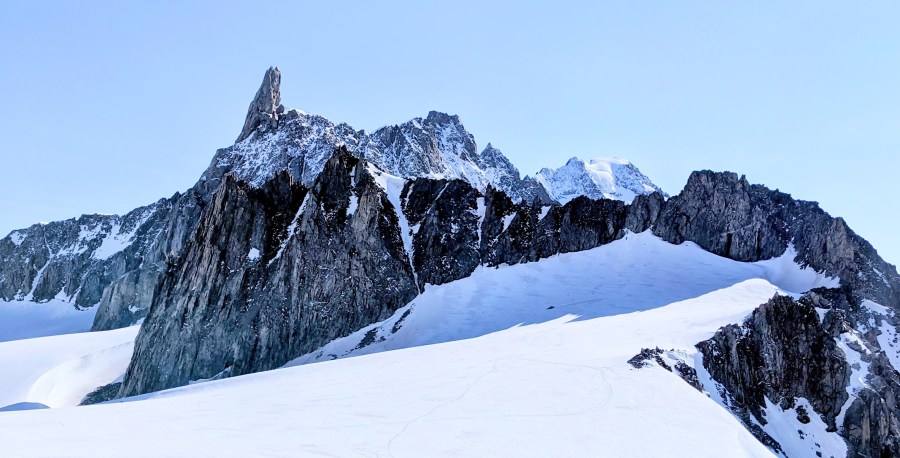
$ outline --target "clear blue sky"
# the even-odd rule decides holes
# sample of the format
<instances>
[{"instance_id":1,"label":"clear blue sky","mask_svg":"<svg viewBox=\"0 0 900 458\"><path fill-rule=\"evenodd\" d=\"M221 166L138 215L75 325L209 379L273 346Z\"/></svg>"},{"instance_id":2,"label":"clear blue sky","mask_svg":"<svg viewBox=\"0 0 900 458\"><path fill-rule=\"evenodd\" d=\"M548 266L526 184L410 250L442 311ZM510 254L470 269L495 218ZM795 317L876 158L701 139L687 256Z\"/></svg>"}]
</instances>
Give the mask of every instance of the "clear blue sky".
<instances>
[{"instance_id":1,"label":"clear blue sky","mask_svg":"<svg viewBox=\"0 0 900 458\"><path fill-rule=\"evenodd\" d=\"M525 173L563 164L569 156L620 156L631 160L669 193L678 193L692 169L732 170L799 198L818 201L830 214L842 216L891 262L900 263L898 196L900 178L900 2L548 2L541 4L518 2L356 2L0 2L2 180L0 184L0 231L92 212L120 213L192 186L218 147L230 146L239 132L249 103L268 65L281 67L283 104L369 130L424 115L432 109L458 114L481 146L491 141Z\"/></svg>"}]
</instances>

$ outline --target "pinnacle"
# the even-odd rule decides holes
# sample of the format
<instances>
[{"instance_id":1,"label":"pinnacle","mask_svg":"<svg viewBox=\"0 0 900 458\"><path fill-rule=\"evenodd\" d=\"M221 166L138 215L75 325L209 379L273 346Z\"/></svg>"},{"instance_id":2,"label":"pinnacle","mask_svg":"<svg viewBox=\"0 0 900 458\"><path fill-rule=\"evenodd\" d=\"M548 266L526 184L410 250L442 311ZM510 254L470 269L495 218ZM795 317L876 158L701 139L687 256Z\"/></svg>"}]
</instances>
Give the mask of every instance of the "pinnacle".
<instances>
[{"instance_id":1,"label":"pinnacle","mask_svg":"<svg viewBox=\"0 0 900 458\"><path fill-rule=\"evenodd\" d=\"M262 83L249 107L244 126L236 142L241 142L252 134L258 127L262 125L269 128L273 128L277 127L278 121L285 108L281 105L280 90L280 86L281 74L277 67L270 67L265 74Z\"/></svg>"}]
</instances>

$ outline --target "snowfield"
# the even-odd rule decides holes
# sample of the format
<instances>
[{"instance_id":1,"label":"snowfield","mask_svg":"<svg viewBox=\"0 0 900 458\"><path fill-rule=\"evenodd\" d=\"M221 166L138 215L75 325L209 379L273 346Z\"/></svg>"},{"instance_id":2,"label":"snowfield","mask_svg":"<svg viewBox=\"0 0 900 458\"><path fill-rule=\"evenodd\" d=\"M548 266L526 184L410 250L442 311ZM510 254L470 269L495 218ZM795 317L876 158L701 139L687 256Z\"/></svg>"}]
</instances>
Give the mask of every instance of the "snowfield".
<instances>
[{"instance_id":1,"label":"snowfield","mask_svg":"<svg viewBox=\"0 0 900 458\"><path fill-rule=\"evenodd\" d=\"M565 254L535 263L479 269L471 277L441 286L427 286L423 294L387 320L336 341L277 370L194 385L95 406L0 412L0 456L369 456L374 457L469 456L672 456L711 457L772 456L729 411L673 374L657 366L636 370L625 362L647 346L669 350L696 365L694 344L711 336L722 325L738 322L776 293L789 294L834 281L795 265L788 256L760 263L739 263L707 253L692 244L670 245L645 232L590 251ZM109 383L124 371L123 357L138 328L33 339L0 344L0 365L9 370L0 381L0 406L22 401L66 406L85 385ZM22 396L24 390L43 393L35 380L49 377L58 395ZM70 362L89 354L86 372Z\"/></svg>"}]
</instances>

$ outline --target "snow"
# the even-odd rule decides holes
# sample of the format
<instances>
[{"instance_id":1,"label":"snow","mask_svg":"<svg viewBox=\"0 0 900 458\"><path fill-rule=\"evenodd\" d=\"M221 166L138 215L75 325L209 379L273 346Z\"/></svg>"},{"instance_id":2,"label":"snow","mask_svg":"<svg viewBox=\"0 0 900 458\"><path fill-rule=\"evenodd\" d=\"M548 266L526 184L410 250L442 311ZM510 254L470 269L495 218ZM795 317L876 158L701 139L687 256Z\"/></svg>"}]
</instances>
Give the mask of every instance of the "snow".
<instances>
[{"instance_id":1,"label":"snow","mask_svg":"<svg viewBox=\"0 0 900 458\"><path fill-rule=\"evenodd\" d=\"M544 168L534 177L548 192L553 199L563 204L581 195L596 199L604 198L621 200L629 204L638 195L649 194L661 190L655 185L632 164L628 161L620 158L611 157L591 159L586 163L574 156L564 166L557 169Z\"/></svg>"},{"instance_id":2,"label":"snow","mask_svg":"<svg viewBox=\"0 0 900 458\"><path fill-rule=\"evenodd\" d=\"M143 224L143 221L134 225L134 229L123 232L120 224L114 224L108 235L104 237L99 247L94 251L92 255L95 259L102 260L107 259L129 247L134 242L136 230ZM146 217L149 217L149 211Z\"/></svg>"},{"instance_id":3,"label":"snow","mask_svg":"<svg viewBox=\"0 0 900 458\"><path fill-rule=\"evenodd\" d=\"M253 261L259 259L261 255L260 251L256 248L250 248L250 249L247 255L248 260Z\"/></svg>"},{"instance_id":4,"label":"snow","mask_svg":"<svg viewBox=\"0 0 900 458\"><path fill-rule=\"evenodd\" d=\"M481 245L482 230L482 226L486 213L486 208L485 201L484 197L478 197L476 200L476 208L474 214L477 218L477 246ZM418 231L419 222L414 228L413 231L414 236Z\"/></svg>"},{"instance_id":5,"label":"snow","mask_svg":"<svg viewBox=\"0 0 900 458\"><path fill-rule=\"evenodd\" d=\"M20 246L27 236L27 234L20 231L12 231L8 236L13 244L17 246Z\"/></svg>"},{"instance_id":6,"label":"snow","mask_svg":"<svg viewBox=\"0 0 900 458\"><path fill-rule=\"evenodd\" d=\"M774 456L728 411L663 368L634 369L625 362L645 347L673 348L682 361L697 360L694 344L711 336L722 325L739 322L784 286L807 289L816 283L797 264L741 263L707 253L693 244L672 245L644 232L589 251L563 254L534 263L478 269L470 278L430 288L390 318L292 362L293 367L203 383L96 406L0 412L0 443L10 456L261 456L329 455L334 456L641 456L744 457ZM0 406L27 402L56 407L72 404L92 388L114 381L125 369L137 328L0 343L0 366L16 369L0 380ZM398 209L402 179L375 175ZM385 340L354 351L364 334L373 329ZM806 429L817 438L817 423Z\"/></svg>"},{"instance_id":7,"label":"snow","mask_svg":"<svg viewBox=\"0 0 900 458\"><path fill-rule=\"evenodd\" d=\"M53 335L85 332L90 330L96 311L96 306L83 310L76 309L74 305L57 299L46 302L38 303L27 301L0 301L0 342Z\"/></svg>"},{"instance_id":8,"label":"snow","mask_svg":"<svg viewBox=\"0 0 900 458\"><path fill-rule=\"evenodd\" d=\"M98 387L109 383L123 374L130 360L138 326L113 331L91 332L0 342L0 364L4 369L4 375L0 379L0 407L25 402L42 404L51 407L76 406L84 396Z\"/></svg>"},{"instance_id":9,"label":"snow","mask_svg":"<svg viewBox=\"0 0 900 458\"><path fill-rule=\"evenodd\" d=\"M284 240L281 244L275 256L267 263L270 265L278 259L280 258L287 244L292 238L296 230L309 199L309 194L304 195L304 199L298 209L288 229L287 234Z\"/></svg>"},{"instance_id":10,"label":"snow","mask_svg":"<svg viewBox=\"0 0 900 458\"><path fill-rule=\"evenodd\" d=\"M24 301L29 302L33 301L33 296L36 289L40 282L43 277L43 273L50 264L54 258L52 255L47 261L36 273L29 291L22 299Z\"/></svg>"},{"instance_id":11,"label":"snow","mask_svg":"<svg viewBox=\"0 0 900 458\"><path fill-rule=\"evenodd\" d=\"M844 421L844 417L848 409L856 399L860 390L868 386L866 380L869 373L869 363L863 360L861 352L852 347L860 348L863 353L868 353L867 347L861 338L856 335L854 331L841 334L835 339L838 347L844 354L847 362L850 366L851 370L850 382L846 389L849 396L842 408L836 419L837 425L843 425Z\"/></svg>"},{"instance_id":12,"label":"snow","mask_svg":"<svg viewBox=\"0 0 900 458\"><path fill-rule=\"evenodd\" d=\"M772 283L781 285L785 290L802 293L810 289L821 287L832 288L840 288L840 278L826 276L826 274L815 271L812 267L799 267L795 261L797 252L792 243L789 245L785 252L778 257L756 263L767 268L768 278Z\"/></svg>"},{"instance_id":13,"label":"snow","mask_svg":"<svg viewBox=\"0 0 900 458\"><path fill-rule=\"evenodd\" d=\"M503 225L502 232L505 232L508 228L511 223L515 218L516 217L516 213L515 212L510 214L503 217Z\"/></svg>"},{"instance_id":14,"label":"snow","mask_svg":"<svg viewBox=\"0 0 900 458\"><path fill-rule=\"evenodd\" d=\"M592 250L563 254L536 262L496 268L479 268L466 280L428 287L422 294L385 321L371 325L296 360L291 364L299 364L476 337L522 325L546 322L554 319L583 320L651 309L732 287L776 284L782 289L768 286L753 307L763 304L778 291L802 293L816 286L815 280L796 264L763 262L757 263L741 263L706 252L691 242L673 246L648 232L631 234L620 240ZM374 330L375 343L361 346L363 339ZM670 349L674 344L658 340L652 345ZM718 326L709 329L711 336Z\"/></svg>"},{"instance_id":15,"label":"snow","mask_svg":"<svg viewBox=\"0 0 900 458\"><path fill-rule=\"evenodd\" d=\"M539 221L544 219L549 212L552 207L553 206L542 206L541 208L541 212L538 219Z\"/></svg>"},{"instance_id":16,"label":"snow","mask_svg":"<svg viewBox=\"0 0 900 458\"><path fill-rule=\"evenodd\" d=\"M355 194L351 193L349 198L349 202L347 210L347 214L348 216L352 216L356 211L358 207L358 198Z\"/></svg>"},{"instance_id":17,"label":"snow","mask_svg":"<svg viewBox=\"0 0 900 458\"><path fill-rule=\"evenodd\" d=\"M845 441L835 433L827 431L827 425L817 413L808 400L801 398L795 398L796 404L794 408L783 410L766 397L764 413L767 423L762 429L778 442L788 457L811 457L816 456L816 452L821 452L822 456L847 457L847 446ZM797 408L804 408L810 420L807 424L799 422Z\"/></svg>"},{"instance_id":18,"label":"snow","mask_svg":"<svg viewBox=\"0 0 900 458\"><path fill-rule=\"evenodd\" d=\"M635 370L624 362L643 346L676 344L688 347L723 324L739 320L777 289L763 280L756 279L653 310L592 320L576 320L566 317L472 339L283 369L194 385L135 398L125 402L78 408L7 412L0 415L0 441L10 455L127 456L294 456L298 455L365 456L628 456L756 457L773 456L731 414L669 372L656 368ZM33 431L41 431L42 441L33 440ZM153 447L133 447L138 440Z\"/></svg>"},{"instance_id":19,"label":"snow","mask_svg":"<svg viewBox=\"0 0 900 458\"><path fill-rule=\"evenodd\" d=\"M387 173L381 170L369 162L366 167L368 171L378 185L383 189L392 205L398 220L401 237L414 278L417 288L419 287L416 270L413 265L413 253L412 236L414 233L410 228L409 223L403 211L401 196L406 180ZM419 224L416 224L415 230L417 233ZM446 186L441 191L442 194L446 188Z\"/></svg>"},{"instance_id":20,"label":"snow","mask_svg":"<svg viewBox=\"0 0 900 458\"><path fill-rule=\"evenodd\" d=\"M895 318L894 313L887 308L879 304L869 300L863 300L862 307L866 309L871 313L879 316L879 320L877 340L878 344L885 353L891 364L895 370L900 370L900 337L895 326L890 323L886 318ZM874 320L870 321L874 326Z\"/></svg>"}]
</instances>

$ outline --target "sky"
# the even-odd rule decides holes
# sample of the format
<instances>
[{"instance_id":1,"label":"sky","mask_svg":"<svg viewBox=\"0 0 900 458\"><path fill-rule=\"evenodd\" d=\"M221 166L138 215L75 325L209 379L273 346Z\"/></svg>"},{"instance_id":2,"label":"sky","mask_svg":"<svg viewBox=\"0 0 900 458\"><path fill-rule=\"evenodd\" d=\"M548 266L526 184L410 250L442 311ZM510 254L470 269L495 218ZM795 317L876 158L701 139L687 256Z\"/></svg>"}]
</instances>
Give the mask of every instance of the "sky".
<instances>
[{"instance_id":1,"label":"sky","mask_svg":"<svg viewBox=\"0 0 900 458\"><path fill-rule=\"evenodd\" d=\"M281 68L283 104L367 130L399 123L435 110L458 114L481 148L491 141L525 174L563 165L569 157L617 156L628 159L671 195L679 192L693 169L730 170L801 199L818 201L831 215L841 216L891 263L900 263L898 195L900 178L900 2L603 2L460 2L447 2L101 2L0 1L0 139L0 234L38 222L65 219L85 213L121 213L189 188L199 177L218 148L231 146L240 131L247 108L268 66Z\"/></svg>"}]
</instances>

